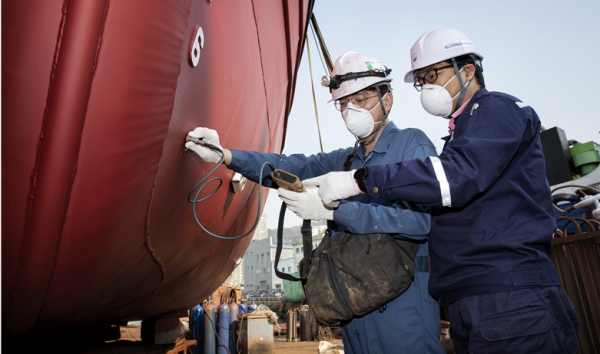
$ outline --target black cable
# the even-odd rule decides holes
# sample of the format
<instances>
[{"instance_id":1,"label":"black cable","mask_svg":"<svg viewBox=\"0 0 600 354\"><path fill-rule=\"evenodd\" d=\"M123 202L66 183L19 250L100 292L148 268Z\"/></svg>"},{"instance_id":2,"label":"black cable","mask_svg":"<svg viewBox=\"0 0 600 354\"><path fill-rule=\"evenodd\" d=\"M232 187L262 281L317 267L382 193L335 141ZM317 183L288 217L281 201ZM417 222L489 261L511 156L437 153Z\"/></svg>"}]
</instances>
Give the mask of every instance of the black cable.
<instances>
[{"instance_id":1,"label":"black cable","mask_svg":"<svg viewBox=\"0 0 600 354\"><path fill-rule=\"evenodd\" d=\"M198 218L196 211L196 204L205 201L216 193L222 185L223 181L222 178L218 177L213 178L207 181L203 185L202 183L218 169L222 163L224 158L224 153L220 148L210 144L202 142L203 143L196 143L215 151L221 157L216 166L194 186L188 195L188 200L192 205L192 213L197 224L201 229L209 235L218 239L225 240L236 240L247 236L252 233L260 219L261 211L263 168L267 165L273 170L275 169L271 163L265 162L261 167L259 179L259 186L258 209L257 215L255 221L250 230L241 235L228 237L214 234L208 230L203 226ZM207 185L214 181L218 181L219 183L217 187L209 194L201 199L198 199L198 196ZM194 199L190 199L194 191L200 186L194 195Z\"/></svg>"}]
</instances>

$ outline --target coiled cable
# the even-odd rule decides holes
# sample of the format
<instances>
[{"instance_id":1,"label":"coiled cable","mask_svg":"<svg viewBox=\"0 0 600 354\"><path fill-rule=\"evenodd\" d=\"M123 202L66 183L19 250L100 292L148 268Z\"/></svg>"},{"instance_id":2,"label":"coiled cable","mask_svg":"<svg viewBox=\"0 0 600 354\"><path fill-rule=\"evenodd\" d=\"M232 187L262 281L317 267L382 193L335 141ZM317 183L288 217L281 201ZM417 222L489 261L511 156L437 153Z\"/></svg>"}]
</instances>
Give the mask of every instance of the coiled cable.
<instances>
[{"instance_id":1,"label":"coiled cable","mask_svg":"<svg viewBox=\"0 0 600 354\"><path fill-rule=\"evenodd\" d=\"M220 155L220 159L216 166L194 186L188 195L188 202L192 204L192 214L198 226L209 235L215 238L223 240L236 240L248 236L255 228L260 220L262 195L262 187L263 171L265 166L269 166L274 171L274 167L270 162L265 162L261 167L259 179L259 190L257 214L255 221L251 228L246 232L241 235L227 237L215 234L206 229L199 220L196 210L196 204L204 201L213 196L219 189L222 185L223 181L221 177L214 177L205 182L204 181L212 175L220 166L223 162L224 154L220 148L208 143L200 142L195 142L198 144L208 148ZM213 181L218 181L218 186L210 193L198 200L199 195L205 187Z\"/></svg>"}]
</instances>

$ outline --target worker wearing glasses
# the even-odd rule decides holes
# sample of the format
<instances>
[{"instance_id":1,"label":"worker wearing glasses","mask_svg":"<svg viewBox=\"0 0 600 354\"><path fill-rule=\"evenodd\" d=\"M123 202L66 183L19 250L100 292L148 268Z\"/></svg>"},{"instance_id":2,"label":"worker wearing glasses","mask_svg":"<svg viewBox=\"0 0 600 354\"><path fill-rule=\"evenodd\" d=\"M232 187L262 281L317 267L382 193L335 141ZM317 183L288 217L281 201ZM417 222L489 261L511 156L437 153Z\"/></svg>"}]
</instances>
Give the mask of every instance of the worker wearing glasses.
<instances>
[{"instance_id":1,"label":"worker wearing glasses","mask_svg":"<svg viewBox=\"0 0 600 354\"><path fill-rule=\"evenodd\" d=\"M344 353L353 354L367 353L442 354L446 352L440 340L441 326L439 304L429 295L427 287L429 274L427 237L431 226L431 216L421 206L405 202L360 195L341 202L337 208L325 208L314 187L303 193L290 192L280 187L278 194L291 210L303 220L331 220L332 238L338 232L345 231L359 237L367 234L386 233L417 244L414 279L406 291L372 312L342 322ZM347 52L336 60L331 76L325 76L321 83L330 89L334 105L339 111L349 132L357 138L354 146L307 156L303 154L272 154L223 148L224 162L229 169L240 173L250 180L259 181L262 164L267 161L275 167L291 173L302 179L318 176L331 171L340 171L413 159L422 159L436 155L435 147L422 131L412 128L399 128L388 118L393 104L390 70L377 59L365 53ZM220 147L217 131L201 127L189 132L189 137ZM185 146L199 155L205 161L218 164L221 160L221 156L204 146L188 142ZM262 186L278 188L269 173L263 174Z\"/></svg>"},{"instance_id":2,"label":"worker wearing glasses","mask_svg":"<svg viewBox=\"0 0 600 354\"><path fill-rule=\"evenodd\" d=\"M410 49L411 70L404 76L404 82L412 84L420 94L421 104L428 113L448 119L450 132L440 156L376 166L369 166L355 171L337 172L303 181L304 186L319 186L319 194L324 204L333 207L348 197L365 194L374 197L408 201L430 207L432 211L432 224L429 238L431 273L428 290L449 312L450 330L457 353L577 353L579 318L562 285L551 259L551 239L556 226L540 137L541 123L535 111L526 103L508 94L488 91L483 78L482 59L471 40L460 31L450 28L436 28L424 34Z\"/></svg>"}]
</instances>

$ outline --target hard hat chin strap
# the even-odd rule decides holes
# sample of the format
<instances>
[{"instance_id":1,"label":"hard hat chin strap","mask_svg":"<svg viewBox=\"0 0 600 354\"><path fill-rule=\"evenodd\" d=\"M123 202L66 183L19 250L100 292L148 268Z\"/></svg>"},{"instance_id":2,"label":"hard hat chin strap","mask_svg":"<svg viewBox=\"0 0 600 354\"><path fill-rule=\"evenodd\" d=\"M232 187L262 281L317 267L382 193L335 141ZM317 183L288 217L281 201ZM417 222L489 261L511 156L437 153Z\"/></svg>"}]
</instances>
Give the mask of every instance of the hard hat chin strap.
<instances>
[{"instance_id":1,"label":"hard hat chin strap","mask_svg":"<svg viewBox=\"0 0 600 354\"><path fill-rule=\"evenodd\" d=\"M457 103L454 109L450 115L460 108L464 99L466 95L467 90L472 80L470 80L465 84L463 84L463 81L456 61L454 57L451 60L455 70L456 75L458 78L461 88L459 92L459 95Z\"/></svg>"}]
</instances>

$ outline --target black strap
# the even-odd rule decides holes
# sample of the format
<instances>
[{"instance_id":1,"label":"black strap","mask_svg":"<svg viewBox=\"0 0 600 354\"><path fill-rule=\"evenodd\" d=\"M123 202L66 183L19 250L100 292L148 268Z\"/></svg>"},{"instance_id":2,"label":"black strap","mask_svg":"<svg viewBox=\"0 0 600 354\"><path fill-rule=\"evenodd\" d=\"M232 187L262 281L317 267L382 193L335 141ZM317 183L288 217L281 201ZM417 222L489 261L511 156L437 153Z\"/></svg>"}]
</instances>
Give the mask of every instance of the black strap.
<instances>
[{"instance_id":1,"label":"black strap","mask_svg":"<svg viewBox=\"0 0 600 354\"><path fill-rule=\"evenodd\" d=\"M341 75L337 75L330 77L330 81L328 86L332 89L338 89L344 81L355 80L359 78L368 77L380 77L385 78L391 73L391 69L386 68L385 70L369 70L361 72L351 72Z\"/></svg>"},{"instance_id":2,"label":"black strap","mask_svg":"<svg viewBox=\"0 0 600 354\"><path fill-rule=\"evenodd\" d=\"M344 171L350 171L352 162L355 157L356 157L357 153L356 148L352 155L351 153L347 158L347 159L344 164Z\"/></svg>"},{"instance_id":3,"label":"black strap","mask_svg":"<svg viewBox=\"0 0 600 354\"><path fill-rule=\"evenodd\" d=\"M302 264L301 271L302 269L301 279L306 279L308 275L308 266L310 262L312 253L312 231L311 220L304 220L301 228L301 232L303 239L303 251L304 257L302 260Z\"/></svg>"},{"instance_id":4,"label":"black strap","mask_svg":"<svg viewBox=\"0 0 600 354\"><path fill-rule=\"evenodd\" d=\"M284 273L279 271L278 267L281 254L282 250L283 240L283 224L286 207L285 203L282 203L280 211L277 234L277 242L275 260L274 269L275 267L275 274L280 278L285 280L294 281L301 281L302 279L294 277L290 274Z\"/></svg>"},{"instance_id":5,"label":"black strap","mask_svg":"<svg viewBox=\"0 0 600 354\"><path fill-rule=\"evenodd\" d=\"M303 271L299 278L296 277L290 274L281 272L278 267L282 250L283 242L283 225L286 207L285 203L282 203L280 211L277 234L277 243L274 268L275 268L275 274L282 279L292 281L301 281L307 278L308 266L310 262L312 251L312 231L311 220L304 220L301 228L301 232L303 239L303 251L304 257L302 260L302 265L301 270ZM354 149L353 153L348 156L344 164L344 170L349 171L353 160L357 155L357 149L358 141ZM328 220L327 224L329 230L332 230L335 225L334 221Z\"/></svg>"},{"instance_id":6,"label":"black strap","mask_svg":"<svg viewBox=\"0 0 600 354\"><path fill-rule=\"evenodd\" d=\"M311 220L303 220L301 231L303 238L303 249L304 257L302 261L302 266L303 274L300 274L300 279L290 274L281 272L278 267L283 245L283 223L286 207L285 203L282 203L280 211L280 215L277 234L277 243L274 268L275 268L275 274L282 279L292 281L301 281L307 278L308 266L312 251L312 233Z\"/></svg>"},{"instance_id":7,"label":"black strap","mask_svg":"<svg viewBox=\"0 0 600 354\"><path fill-rule=\"evenodd\" d=\"M347 156L347 158L343 166L345 172L346 171L350 171L353 159L357 156L358 151L357 153L358 145L359 141L357 140L355 144L353 153ZM327 220L327 226L330 232L334 229L336 224L331 220Z\"/></svg>"}]
</instances>

